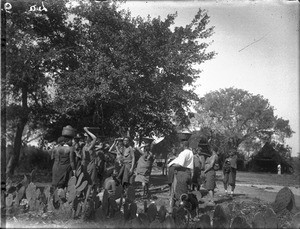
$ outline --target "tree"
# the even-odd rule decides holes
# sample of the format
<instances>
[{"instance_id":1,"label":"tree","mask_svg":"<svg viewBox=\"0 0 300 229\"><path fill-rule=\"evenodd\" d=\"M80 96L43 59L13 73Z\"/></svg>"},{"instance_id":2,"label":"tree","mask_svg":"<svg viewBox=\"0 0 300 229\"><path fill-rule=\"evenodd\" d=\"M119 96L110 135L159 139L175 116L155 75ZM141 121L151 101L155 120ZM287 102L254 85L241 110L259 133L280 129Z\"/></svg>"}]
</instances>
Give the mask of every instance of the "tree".
<instances>
[{"instance_id":1,"label":"tree","mask_svg":"<svg viewBox=\"0 0 300 229\"><path fill-rule=\"evenodd\" d=\"M254 95L242 89L229 88L211 92L206 94L196 106L196 113L195 118L197 121L199 126L209 128L214 139L214 145L217 145L222 152L226 152L229 149L237 149L242 143L249 144L249 142L254 142L258 140L263 141L271 141L271 137L275 134L280 135L283 141L286 138L291 137L293 132L289 125L289 121L274 115L274 108L270 105L268 100L259 95Z\"/></svg>"},{"instance_id":2,"label":"tree","mask_svg":"<svg viewBox=\"0 0 300 229\"><path fill-rule=\"evenodd\" d=\"M98 4L93 2L89 4L81 4L73 9L74 19L71 24L79 30L80 40L79 47L74 53L80 61L80 66L76 69L65 73L56 83L56 108L61 117L80 128L84 125L99 126L105 135L121 134L123 128L129 128L133 133L141 129L144 134L148 134L154 129L162 133L172 132L173 126L170 119L174 111L182 121L187 117L183 109L189 106L191 101L199 99L193 90L187 90L184 86L191 85L199 76L200 70L195 69L195 64L200 64L214 57L215 52L205 52L208 45L204 40L212 35L214 28L207 28L210 19L205 10L199 10L192 22L184 27L176 27L172 30L176 14L169 14L165 20L149 17L145 20L140 17L132 18L129 12L118 11L116 5L110 3Z\"/></svg>"},{"instance_id":3,"label":"tree","mask_svg":"<svg viewBox=\"0 0 300 229\"><path fill-rule=\"evenodd\" d=\"M7 114L5 122L14 133L14 156L9 167L9 175L13 174L18 163L24 128L29 125L31 131L40 128L46 128L50 137L57 137L63 125L70 124L79 128L91 125L100 126L103 132L108 135L119 134L130 126L132 133L141 128L146 135L155 128L160 132L172 131L173 126L168 115L174 113L183 120L187 117L183 111L188 106L191 100L197 100L196 94L191 90L183 89L187 85L191 85L199 76L200 70L195 69L195 64L200 64L214 57L215 52L206 52L208 44L202 41L212 35L214 28L206 28L210 18L205 11L199 10L194 19L190 24L184 27L176 27L171 30L176 14L168 16L164 21L159 18L145 20L139 17L131 19L130 12L118 11L115 2L88 2L80 1L77 7L68 7L67 1L47 1L42 2L49 11L33 12L29 11L30 1L14 1L13 6L10 13L4 14L5 18L6 43L2 54L6 52L6 69L2 68L5 75L2 86L7 93L4 97L6 103L2 103L2 114Z\"/></svg>"},{"instance_id":4,"label":"tree","mask_svg":"<svg viewBox=\"0 0 300 229\"><path fill-rule=\"evenodd\" d=\"M1 17L5 17L6 43L4 48L6 53L6 65L5 78L2 84L6 91L5 100L6 98L5 110L8 128L12 128L14 133L13 147L14 151L12 159L8 164L8 176L12 175L18 163L22 141L22 137L25 126L30 123L31 127L36 128L50 120L53 111L48 86L56 75L65 68L70 68L74 62L71 51L74 41L74 31L67 27L67 22L68 16L66 12L65 1L59 1L55 2L49 1L43 1L49 10L33 12L29 11L31 4L27 1L14 1L10 13L3 13Z\"/></svg>"}]
</instances>

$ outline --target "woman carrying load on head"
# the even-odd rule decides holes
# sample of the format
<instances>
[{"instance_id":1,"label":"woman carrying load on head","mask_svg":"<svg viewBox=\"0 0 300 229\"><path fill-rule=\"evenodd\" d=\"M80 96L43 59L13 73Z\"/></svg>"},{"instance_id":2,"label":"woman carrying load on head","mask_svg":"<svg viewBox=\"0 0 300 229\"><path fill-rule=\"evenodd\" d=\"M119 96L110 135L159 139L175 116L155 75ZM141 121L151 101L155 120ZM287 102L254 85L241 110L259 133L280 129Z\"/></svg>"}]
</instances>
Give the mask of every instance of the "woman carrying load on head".
<instances>
[{"instance_id":1,"label":"woman carrying load on head","mask_svg":"<svg viewBox=\"0 0 300 229\"><path fill-rule=\"evenodd\" d=\"M131 178L133 175L133 171L135 163L135 157L134 150L132 146L130 146L130 139L129 137L125 137L123 140L124 147L122 152L121 153L123 156L123 164L119 172L119 174L117 178L123 186L124 187L124 191L130 185L132 180Z\"/></svg>"},{"instance_id":2,"label":"woman carrying load on head","mask_svg":"<svg viewBox=\"0 0 300 229\"><path fill-rule=\"evenodd\" d=\"M152 167L154 161L154 157L151 151L150 152L151 147L151 143L154 139L153 140L149 140L143 144L142 144L141 148L143 148L142 153L144 153L140 157L137 164L135 181L137 182L141 182L142 183L143 191L143 197L145 197L149 196L149 184Z\"/></svg>"},{"instance_id":3,"label":"woman carrying load on head","mask_svg":"<svg viewBox=\"0 0 300 229\"><path fill-rule=\"evenodd\" d=\"M75 164L76 170L80 170L79 166L80 167L82 163L82 149L84 145L84 141L83 143L82 138L80 134L78 134L80 133L76 134L73 140L73 145L75 156Z\"/></svg>"},{"instance_id":4,"label":"woman carrying load on head","mask_svg":"<svg viewBox=\"0 0 300 229\"><path fill-rule=\"evenodd\" d=\"M113 143L109 149L110 154L111 153L115 153L116 154L115 167L117 172L119 172L123 163L123 156L122 154L124 146L123 143L123 138L116 138Z\"/></svg>"},{"instance_id":5,"label":"woman carrying load on head","mask_svg":"<svg viewBox=\"0 0 300 229\"><path fill-rule=\"evenodd\" d=\"M52 170L52 186L55 188L63 188L67 187L68 181L69 179L72 175L72 170L74 174L75 172L74 150L72 144L72 139L71 137L61 136L58 140L59 145L53 150L53 154L52 157L54 160L54 162Z\"/></svg>"},{"instance_id":6,"label":"woman carrying load on head","mask_svg":"<svg viewBox=\"0 0 300 229\"><path fill-rule=\"evenodd\" d=\"M225 194L228 194L227 188L229 184L231 186L231 190L230 195L232 196L234 192L236 180L237 162L237 156L235 152L236 151L230 151L229 155L230 156L225 159L224 164L222 169L223 169L224 178L223 180L225 192Z\"/></svg>"},{"instance_id":7,"label":"woman carrying load on head","mask_svg":"<svg viewBox=\"0 0 300 229\"><path fill-rule=\"evenodd\" d=\"M91 190L91 188L94 188L96 179L96 159L95 146L97 138L93 133L89 131L87 127L84 127L85 134L84 134L86 138L85 141L85 145L83 146L82 153L82 166L85 177L86 178L88 182L89 190Z\"/></svg>"}]
</instances>

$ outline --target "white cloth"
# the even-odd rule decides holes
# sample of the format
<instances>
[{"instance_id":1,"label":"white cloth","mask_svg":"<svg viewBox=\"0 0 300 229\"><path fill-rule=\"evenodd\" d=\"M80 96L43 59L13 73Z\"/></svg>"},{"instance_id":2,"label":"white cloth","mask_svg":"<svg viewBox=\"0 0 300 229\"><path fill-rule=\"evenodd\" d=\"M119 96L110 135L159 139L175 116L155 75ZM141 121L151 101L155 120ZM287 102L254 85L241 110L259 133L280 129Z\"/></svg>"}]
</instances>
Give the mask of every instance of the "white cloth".
<instances>
[{"instance_id":1,"label":"white cloth","mask_svg":"<svg viewBox=\"0 0 300 229\"><path fill-rule=\"evenodd\" d=\"M174 164L178 164L183 167L190 168L188 169L193 169L194 164L193 161L194 156L192 151L189 149L185 149L173 160L168 164L168 168L169 167Z\"/></svg>"}]
</instances>

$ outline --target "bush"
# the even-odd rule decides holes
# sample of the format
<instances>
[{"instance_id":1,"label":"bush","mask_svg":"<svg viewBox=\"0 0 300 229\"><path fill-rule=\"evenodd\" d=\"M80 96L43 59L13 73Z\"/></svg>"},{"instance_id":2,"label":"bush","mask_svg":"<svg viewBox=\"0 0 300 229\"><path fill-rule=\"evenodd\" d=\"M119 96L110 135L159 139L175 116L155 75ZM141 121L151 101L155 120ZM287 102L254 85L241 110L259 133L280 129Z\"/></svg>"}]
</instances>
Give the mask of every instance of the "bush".
<instances>
[{"instance_id":1,"label":"bush","mask_svg":"<svg viewBox=\"0 0 300 229\"><path fill-rule=\"evenodd\" d=\"M39 170L51 170L53 162L51 161L51 157L49 151L46 151L42 149L32 146L27 146L23 148L22 147L21 151L18 169L20 171L26 172L30 172L35 168Z\"/></svg>"}]
</instances>

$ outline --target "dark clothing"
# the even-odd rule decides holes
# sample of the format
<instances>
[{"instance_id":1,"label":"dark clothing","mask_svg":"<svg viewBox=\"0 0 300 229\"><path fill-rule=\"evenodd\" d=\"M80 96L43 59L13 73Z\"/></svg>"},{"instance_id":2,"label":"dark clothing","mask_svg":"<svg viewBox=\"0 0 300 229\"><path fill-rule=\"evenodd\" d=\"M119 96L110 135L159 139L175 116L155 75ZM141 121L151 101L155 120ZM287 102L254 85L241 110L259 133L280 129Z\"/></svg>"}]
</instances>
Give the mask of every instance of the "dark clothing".
<instances>
[{"instance_id":1,"label":"dark clothing","mask_svg":"<svg viewBox=\"0 0 300 229\"><path fill-rule=\"evenodd\" d=\"M216 187L216 173L214 169L210 170L206 173L205 181L204 186L204 188L207 190L214 190Z\"/></svg>"},{"instance_id":2,"label":"dark clothing","mask_svg":"<svg viewBox=\"0 0 300 229\"><path fill-rule=\"evenodd\" d=\"M63 146L57 146L54 150L53 152L54 162L52 170L52 185L55 187L62 188L67 187L68 181L69 179L72 175L72 170L75 170L74 155L74 151L73 147L72 147L65 145Z\"/></svg>"},{"instance_id":3,"label":"dark clothing","mask_svg":"<svg viewBox=\"0 0 300 229\"><path fill-rule=\"evenodd\" d=\"M198 186L196 187L200 187L201 185L201 172L202 164L199 156L198 155L194 155L194 168L192 180L192 184Z\"/></svg>"},{"instance_id":4,"label":"dark clothing","mask_svg":"<svg viewBox=\"0 0 300 229\"><path fill-rule=\"evenodd\" d=\"M126 184L124 183L129 183L130 185L133 181L133 177L132 179L133 172L131 173L130 174L130 170L132 166L133 158L134 154L133 149L132 147L126 147L128 148L124 148L123 153L123 164L120 170L118 177L118 179L120 179L122 185Z\"/></svg>"},{"instance_id":5,"label":"dark clothing","mask_svg":"<svg viewBox=\"0 0 300 229\"><path fill-rule=\"evenodd\" d=\"M232 185L230 186L235 187L236 179L236 169L232 168L231 167L231 171L228 173L224 173L224 177L223 181L225 190L227 190L228 185Z\"/></svg>"},{"instance_id":6,"label":"dark clothing","mask_svg":"<svg viewBox=\"0 0 300 229\"><path fill-rule=\"evenodd\" d=\"M186 195L188 192L188 187L191 183L191 170L187 168L181 167L177 167L174 171L174 178L172 186L173 192L173 197L177 202L180 201L180 196L185 193Z\"/></svg>"},{"instance_id":7,"label":"dark clothing","mask_svg":"<svg viewBox=\"0 0 300 229\"><path fill-rule=\"evenodd\" d=\"M204 188L208 190L214 190L216 187L216 173L214 167L218 160L218 156L215 154L213 154L213 155L207 158L205 162L205 169L211 168L205 173L205 179Z\"/></svg>"},{"instance_id":8,"label":"dark clothing","mask_svg":"<svg viewBox=\"0 0 300 229\"><path fill-rule=\"evenodd\" d=\"M82 164L83 170L85 177L87 180L89 185L95 185L97 176L96 165L96 154L94 150L93 149L89 150L88 149L89 146L85 145L83 148L82 153Z\"/></svg>"},{"instance_id":9,"label":"dark clothing","mask_svg":"<svg viewBox=\"0 0 300 229\"><path fill-rule=\"evenodd\" d=\"M152 166L154 159L152 155L147 156L147 155L143 154L139 159L137 164L135 181L137 182L148 183L149 183Z\"/></svg>"},{"instance_id":10,"label":"dark clothing","mask_svg":"<svg viewBox=\"0 0 300 229\"><path fill-rule=\"evenodd\" d=\"M223 167L223 171L224 177L223 181L225 190L227 190L228 185L231 185L234 189L236 181L237 162L237 158L236 154L225 159L225 161Z\"/></svg>"}]
</instances>

